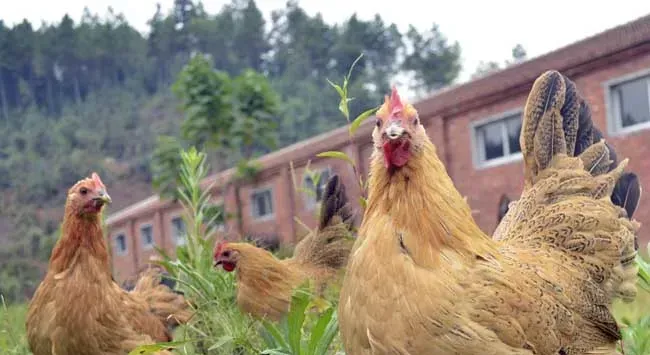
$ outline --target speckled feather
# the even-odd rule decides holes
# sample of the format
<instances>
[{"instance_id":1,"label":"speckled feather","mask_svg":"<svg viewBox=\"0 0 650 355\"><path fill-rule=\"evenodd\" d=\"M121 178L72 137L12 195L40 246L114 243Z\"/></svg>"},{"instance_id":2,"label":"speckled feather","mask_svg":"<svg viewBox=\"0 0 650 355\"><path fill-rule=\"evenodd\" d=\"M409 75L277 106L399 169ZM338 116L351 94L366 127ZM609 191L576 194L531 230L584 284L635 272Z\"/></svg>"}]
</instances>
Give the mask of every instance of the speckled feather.
<instances>
[{"instance_id":1,"label":"speckled feather","mask_svg":"<svg viewBox=\"0 0 650 355\"><path fill-rule=\"evenodd\" d=\"M615 354L620 332L610 310L613 298L634 299L635 293L634 243L639 224L629 218L625 207L612 203L616 183L622 184L626 160L613 167L611 147L594 138L599 134L592 124L587 104L580 98L574 84L557 72L545 72L535 83L527 100L521 137L525 166L525 187L520 200L511 203L493 239L483 233L473 219L468 205L454 186L422 126L416 124L411 139L413 150L409 163L394 173L384 168L380 148L380 132L376 129L373 135L377 148L372 156L368 205L348 266L339 301L340 330L347 353L353 355L378 354ZM636 200L625 204L631 209L637 205L641 189L630 180L620 191L618 199Z\"/></svg>"}]
</instances>

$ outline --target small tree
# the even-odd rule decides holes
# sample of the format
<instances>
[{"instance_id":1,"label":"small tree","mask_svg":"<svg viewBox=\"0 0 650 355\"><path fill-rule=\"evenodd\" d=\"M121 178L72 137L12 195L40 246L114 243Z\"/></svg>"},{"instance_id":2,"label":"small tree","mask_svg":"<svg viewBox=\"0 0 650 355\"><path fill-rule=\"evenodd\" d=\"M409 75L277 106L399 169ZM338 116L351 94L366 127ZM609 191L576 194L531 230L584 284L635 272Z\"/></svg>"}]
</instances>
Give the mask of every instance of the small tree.
<instances>
[{"instance_id":1,"label":"small tree","mask_svg":"<svg viewBox=\"0 0 650 355\"><path fill-rule=\"evenodd\" d=\"M232 186L235 190L238 227L240 232L244 232L241 208L240 186L242 182L254 180L260 168L251 162L256 152L275 148L277 140L275 132L279 107L279 99L264 76L250 69L233 78L224 72L213 70L213 61L206 56L200 54L193 57L183 69L172 89L181 101L181 107L186 116L181 126L181 134L182 140L207 151L216 153L219 165L216 170L222 170L229 164L235 163L237 170L235 178L223 187L223 191ZM172 152L182 148L182 143L167 137L159 139L159 144L153 158L154 188L163 195L174 197L175 189L179 182L178 157L174 158Z\"/></svg>"}]
</instances>

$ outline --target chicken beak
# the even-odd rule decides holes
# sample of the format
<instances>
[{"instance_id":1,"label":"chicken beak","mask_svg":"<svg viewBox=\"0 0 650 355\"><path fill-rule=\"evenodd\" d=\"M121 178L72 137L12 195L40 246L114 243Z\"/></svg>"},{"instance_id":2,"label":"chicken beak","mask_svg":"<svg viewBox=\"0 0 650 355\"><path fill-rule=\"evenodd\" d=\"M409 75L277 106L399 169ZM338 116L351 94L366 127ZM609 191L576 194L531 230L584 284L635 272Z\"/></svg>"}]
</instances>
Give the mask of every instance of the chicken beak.
<instances>
[{"instance_id":1,"label":"chicken beak","mask_svg":"<svg viewBox=\"0 0 650 355\"><path fill-rule=\"evenodd\" d=\"M98 197L94 198L94 200L100 202L105 205L110 204L112 201L111 197L104 191L100 191Z\"/></svg>"},{"instance_id":2,"label":"chicken beak","mask_svg":"<svg viewBox=\"0 0 650 355\"><path fill-rule=\"evenodd\" d=\"M400 120L391 120L391 121L388 126L385 130L386 137L391 141L396 140L402 137L405 132L405 129L403 128Z\"/></svg>"},{"instance_id":3,"label":"chicken beak","mask_svg":"<svg viewBox=\"0 0 650 355\"><path fill-rule=\"evenodd\" d=\"M216 260L214 264L214 267L217 267L222 264L222 260Z\"/></svg>"}]
</instances>

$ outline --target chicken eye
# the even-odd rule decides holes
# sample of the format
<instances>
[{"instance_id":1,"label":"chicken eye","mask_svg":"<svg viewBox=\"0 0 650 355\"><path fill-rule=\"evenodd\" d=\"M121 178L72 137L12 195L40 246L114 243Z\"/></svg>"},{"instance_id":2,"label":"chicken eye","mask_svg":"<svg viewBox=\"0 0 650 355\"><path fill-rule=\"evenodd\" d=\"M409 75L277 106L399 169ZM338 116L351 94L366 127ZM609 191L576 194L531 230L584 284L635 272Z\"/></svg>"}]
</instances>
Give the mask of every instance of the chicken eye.
<instances>
[{"instance_id":1,"label":"chicken eye","mask_svg":"<svg viewBox=\"0 0 650 355\"><path fill-rule=\"evenodd\" d=\"M230 257L230 251L224 251L222 254L222 256L228 258L226 257Z\"/></svg>"},{"instance_id":2,"label":"chicken eye","mask_svg":"<svg viewBox=\"0 0 650 355\"><path fill-rule=\"evenodd\" d=\"M83 186L80 190L80 192L82 195L86 195L88 191L88 189L84 187Z\"/></svg>"},{"instance_id":3,"label":"chicken eye","mask_svg":"<svg viewBox=\"0 0 650 355\"><path fill-rule=\"evenodd\" d=\"M382 120L378 119L376 121L376 126L379 128L381 125L381 121Z\"/></svg>"}]
</instances>

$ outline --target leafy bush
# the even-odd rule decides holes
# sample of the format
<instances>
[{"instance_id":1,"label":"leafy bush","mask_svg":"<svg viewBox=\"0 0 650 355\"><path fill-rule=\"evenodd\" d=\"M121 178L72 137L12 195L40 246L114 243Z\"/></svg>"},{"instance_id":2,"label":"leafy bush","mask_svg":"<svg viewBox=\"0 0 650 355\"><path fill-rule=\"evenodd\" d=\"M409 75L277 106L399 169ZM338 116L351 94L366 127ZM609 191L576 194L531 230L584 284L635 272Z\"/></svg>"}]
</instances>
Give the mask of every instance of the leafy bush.
<instances>
[{"instance_id":1,"label":"leafy bush","mask_svg":"<svg viewBox=\"0 0 650 355\"><path fill-rule=\"evenodd\" d=\"M289 328L281 326L277 327L267 322L262 323L240 312L236 303L235 273L220 272L213 267L213 252L220 215L212 213L210 201L212 186L202 189L200 183L206 177L208 170L205 153L199 152L193 147L186 151L181 151L180 186L178 190L179 200L184 210L183 218L186 226L186 244L177 248L175 259L158 248L158 252L164 257L158 263L165 268L178 283L178 287L193 303L196 314L190 324L178 328L176 336L181 341L138 347L131 354L147 354L163 348L172 347L185 354L259 354L264 351L264 346L276 348L276 344L270 342L269 332L275 329L274 334L282 334L284 329L285 338L305 343L308 338L308 344L316 344L318 349L327 349L336 335L337 324L333 306L327 301L314 299L303 290L295 295L289 318L280 324L290 324ZM304 316L308 305L316 305L325 310ZM322 326L328 326L329 331L319 330ZM313 352L292 354L318 354Z\"/></svg>"},{"instance_id":2,"label":"leafy bush","mask_svg":"<svg viewBox=\"0 0 650 355\"><path fill-rule=\"evenodd\" d=\"M312 305L317 307L311 294L307 291L308 287L301 287L294 291L289 311L286 317L278 324L264 321L265 332L262 333L268 348L260 353L264 355L326 355L338 333L338 320L335 308L332 304L326 303L322 312L308 312Z\"/></svg>"}]
</instances>

